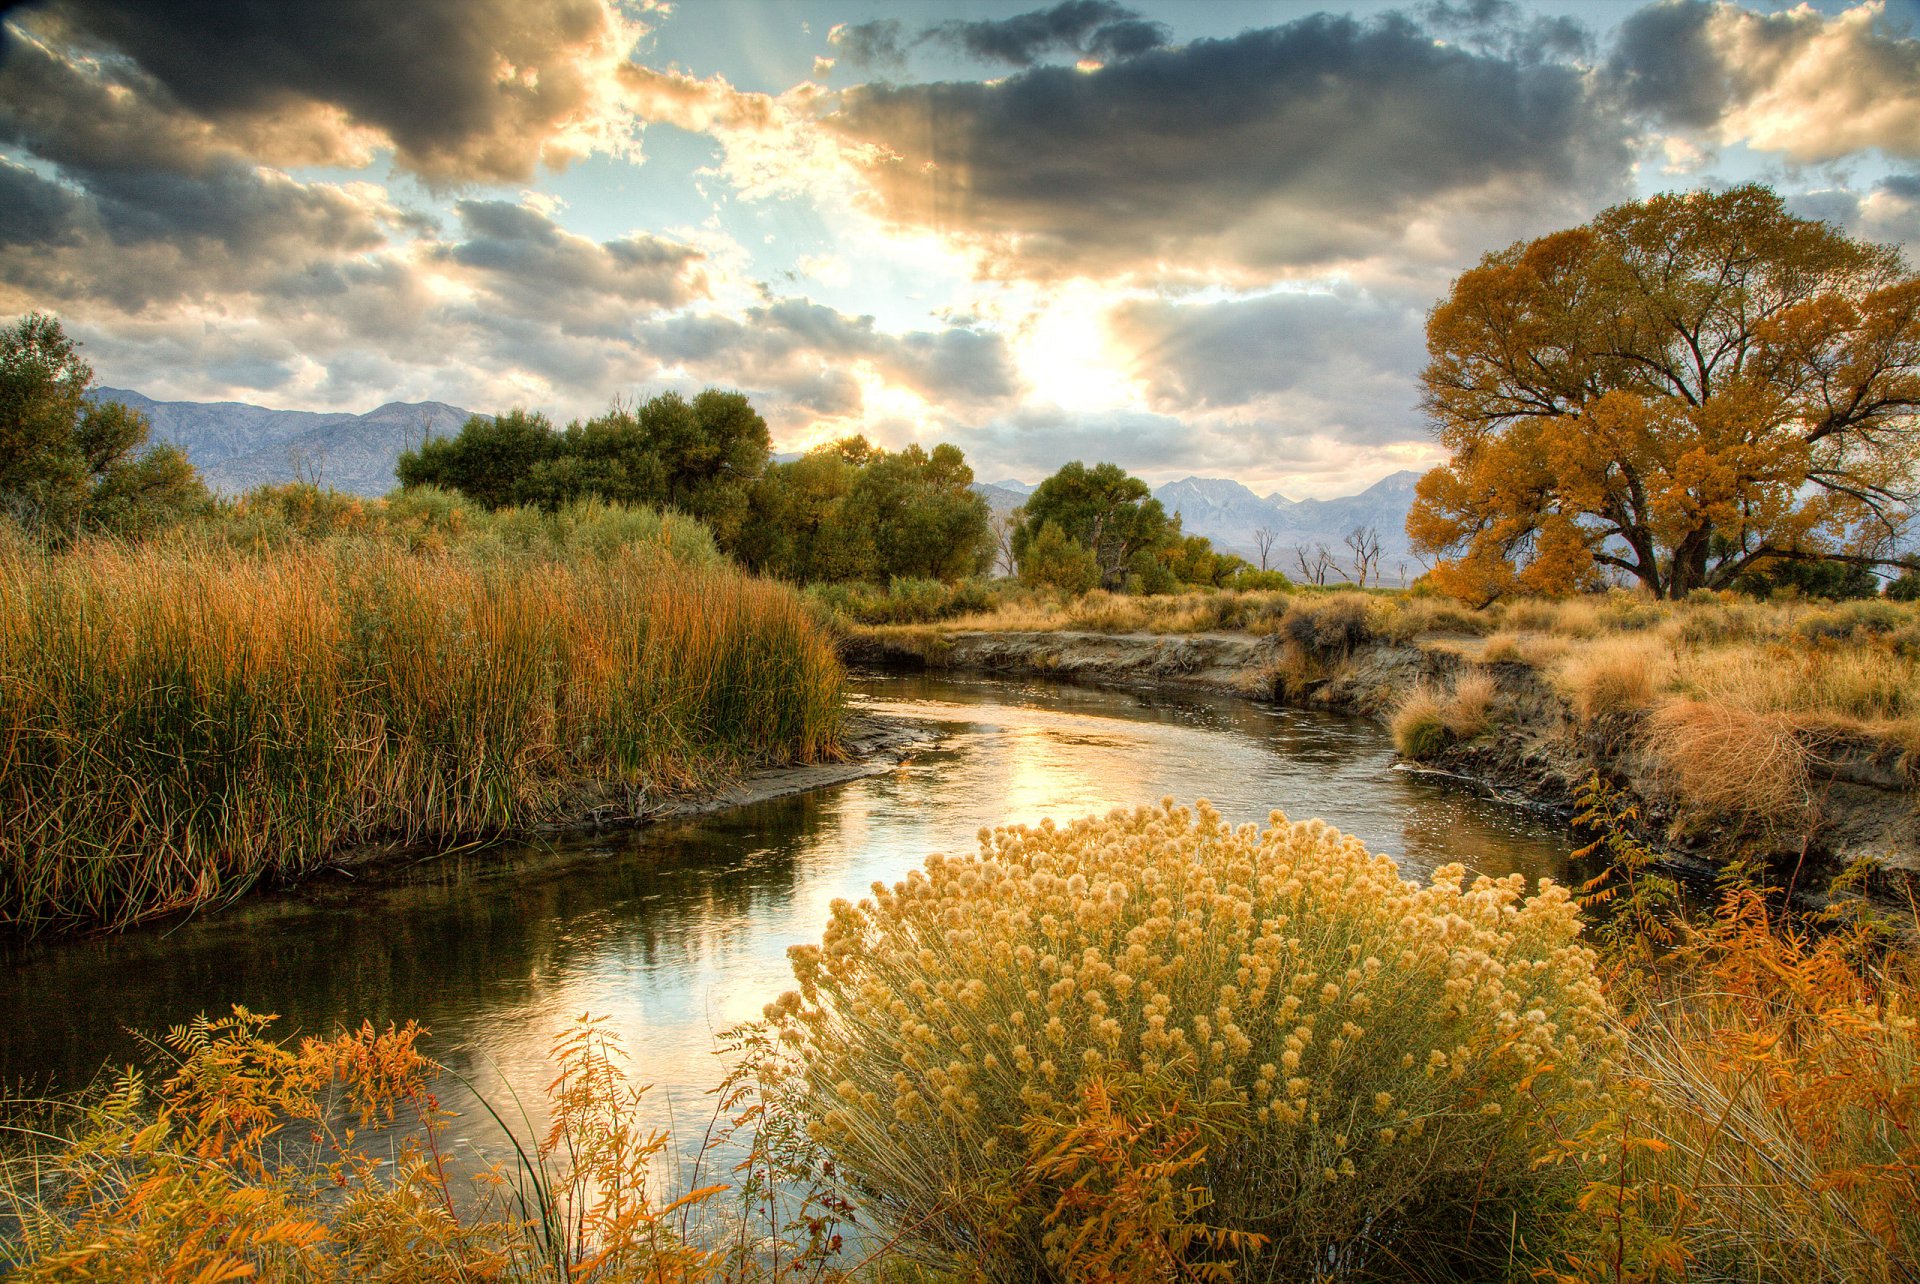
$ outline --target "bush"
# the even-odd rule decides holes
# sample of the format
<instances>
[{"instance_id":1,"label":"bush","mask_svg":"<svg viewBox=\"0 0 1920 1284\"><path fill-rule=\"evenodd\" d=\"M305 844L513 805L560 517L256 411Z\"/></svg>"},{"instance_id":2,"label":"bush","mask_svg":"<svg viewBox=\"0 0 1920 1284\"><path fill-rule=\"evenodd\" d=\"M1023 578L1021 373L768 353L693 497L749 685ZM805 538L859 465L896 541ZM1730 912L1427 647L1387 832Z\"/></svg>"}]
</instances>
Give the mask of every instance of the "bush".
<instances>
[{"instance_id":1,"label":"bush","mask_svg":"<svg viewBox=\"0 0 1920 1284\"><path fill-rule=\"evenodd\" d=\"M994 588L983 580L972 579L949 584L933 579L897 577L885 589L865 583L835 583L814 585L806 590L806 596L832 613L858 624L873 625L931 623L962 615L990 610L997 604Z\"/></svg>"},{"instance_id":2,"label":"bush","mask_svg":"<svg viewBox=\"0 0 1920 1284\"><path fill-rule=\"evenodd\" d=\"M1248 567L1235 572L1227 581L1224 587L1239 591L1287 591L1293 588L1292 580L1279 570L1260 570Z\"/></svg>"},{"instance_id":3,"label":"bush","mask_svg":"<svg viewBox=\"0 0 1920 1284\"><path fill-rule=\"evenodd\" d=\"M1100 583L1100 569L1093 551L1068 537L1057 523L1050 521L1044 524L1022 551L1020 559L1020 578L1026 585L1059 589L1074 594L1088 592Z\"/></svg>"},{"instance_id":4,"label":"bush","mask_svg":"<svg viewBox=\"0 0 1920 1284\"><path fill-rule=\"evenodd\" d=\"M1887 599L1898 602L1913 602L1920 601L1920 571L1908 570L1887 584L1884 590L1884 595Z\"/></svg>"},{"instance_id":5,"label":"bush","mask_svg":"<svg viewBox=\"0 0 1920 1284\"><path fill-rule=\"evenodd\" d=\"M1290 639L1313 657L1325 660L1345 657L1372 638L1371 603L1366 596L1355 593L1338 593L1311 601L1301 600L1294 603L1285 618L1283 628Z\"/></svg>"},{"instance_id":6,"label":"bush","mask_svg":"<svg viewBox=\"0 0 1920 1284\"><path fill-rule=\"evenodd\" d=\"M1442 868L1426 888L1400 880L1396 866L1318 821L1229 828L1209 805L1178 809L1163 805L1074 823L984 832L977 857L939 858L859 906L838 902L821 944L792 950L799 988L768 1009L801 1065L816 1135L894 1233L996 1279L1099 1278L1079 1267L1124 1251L1143 1216L1193 1251L1266 1279L1488 1271L1539 1240L1564 1179L1534 1162L1543 1122L1576 1123L1605 1037L1603 1000L1570 896L1550 883L1524 902L1520 875L1463 886L1461 866Z\"/></svg>"}]
</instances>

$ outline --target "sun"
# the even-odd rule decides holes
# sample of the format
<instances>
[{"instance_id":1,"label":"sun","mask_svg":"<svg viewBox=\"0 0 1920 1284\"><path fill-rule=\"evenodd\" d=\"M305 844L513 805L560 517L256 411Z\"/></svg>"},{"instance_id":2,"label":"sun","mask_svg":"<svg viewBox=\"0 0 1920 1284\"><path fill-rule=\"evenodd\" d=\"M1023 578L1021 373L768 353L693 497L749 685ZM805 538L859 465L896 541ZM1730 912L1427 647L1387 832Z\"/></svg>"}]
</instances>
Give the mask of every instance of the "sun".
<instances>
[{"instance_id":1,"label":"sun","mask_svg":"<svg viewBox=\"0 0 1920 1284\"><path fill-rule=\"evenodd\" d=\"M1116 349L1105 318L1118 298L1112 291L1086 282L1075 282L1063 287L1037 292L1030 302L1031 310L1015 332L1013 345L1017 367L1033 398L1071 410L1099 410L1130 404L1138 400L1136 377Z\"/></svg>"}]
</instances>

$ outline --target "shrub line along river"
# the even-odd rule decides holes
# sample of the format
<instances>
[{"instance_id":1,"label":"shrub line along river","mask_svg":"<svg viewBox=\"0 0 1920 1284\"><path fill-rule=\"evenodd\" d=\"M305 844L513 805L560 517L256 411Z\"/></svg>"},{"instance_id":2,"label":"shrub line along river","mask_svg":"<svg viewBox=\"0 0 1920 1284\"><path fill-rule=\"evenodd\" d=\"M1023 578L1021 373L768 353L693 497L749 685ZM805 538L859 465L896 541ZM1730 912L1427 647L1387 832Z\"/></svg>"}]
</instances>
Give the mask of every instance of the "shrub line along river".
<instances>
[{"instance_id":1,"label":"shrub line along river","mask_svg":"<svg viewBox=\"0 0 1920 1284\"><path fill-rule=\"evenodd\" d=\"M715 1037L790 987L786 947L817 938L835 898L864 896L875 880L897 881L932 852L969 853L982 826L1075 817L1174 798L1209 797L1231 822L1262 821L1274 807L1299 820L1317 816L1397 859L1412 877L1454 860L1487 874L1563 875L1571 842L1562 826L1520 809L1395 770L1388 733L1372 720L1257 705L1224 696L1109 691L1030 682L913 676L856 680L854 705L865 713L927 725L941 733L936 745L889 772L641 829L464 852L254 899L188 922L89 939L46 940L14 946L0 974L0 1079L9 1090L83 1087L100 1069L141 1055L133 1030L152 1032L237 1003L282 1016L281 1033L416 1018L434 1030L429 1049L494 1100L538 1104L552 1072L546 1053L554 1036L583 1011L609 1015L625 1040L657 1121L697 1135L711 1110L704 1093L722 1077ZM499 1155L505 1143L476 1110L453 1130L480 1150Z\"/></svg>"}]
</instances>

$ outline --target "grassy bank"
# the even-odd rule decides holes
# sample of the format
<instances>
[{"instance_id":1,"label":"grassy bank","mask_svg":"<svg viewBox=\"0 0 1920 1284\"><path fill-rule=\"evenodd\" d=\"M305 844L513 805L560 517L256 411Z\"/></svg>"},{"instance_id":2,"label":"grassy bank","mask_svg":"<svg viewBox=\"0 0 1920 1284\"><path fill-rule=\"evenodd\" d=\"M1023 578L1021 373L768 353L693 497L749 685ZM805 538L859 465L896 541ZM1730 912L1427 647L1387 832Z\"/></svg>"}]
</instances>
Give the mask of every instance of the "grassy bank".
<instances>
[{"instance_id":1,"label":"grassy bank","mask_svg":"<svg viewBox=\"0 0 1920 1284\"><path fill-rule=\"evenodd\" d=\"M16 540L0 545L0 918L17 927L120 923L231 897L263 878L293 876L361 843L475 838L580 815L593 806L629 813L645 794L715 781L763 760L810 760L833 752L840 714L838 661L793 593L728 568L690 531L605 507L548 519L525 513L478 528L419 521L410 539L386 529L268 539L231 527L137 547L95 542L52 554Z\"/></svg>"},{"instance_id":2,"label":"grassy bank","mask_svg":"<svg viewBox=\"0 0 1920 1284\"><path fill-rule=\"evenodd\" d=\"M1766 890L1740 883L1695 913L1652 884L1628 834L1602 830L1615 865L1594 887L1613 912L1599 934L1566 889L1441 870L1421 884L1318 821L1239 827L1171 802L1103 818L992 831L973 855L940 857L857 906L839 902L819 944L792 950L798 988L734 1036L705 1178L673 1182L668 1141L633 1126L638 1092L606 1027L585 1018L556 1042L551 1128L474 1189L452 1189L440 1160L454 1095L409 1027L285 1043L248 1013L173 1031L167 1067L68 1106L41 1108L0 1161L0 1204L22 1232L3 1245L25 1280L385 1279L659 1281L1037 1281L1162 1284L1193 1280L1858 1281L1905 1284L1920 1266L1920 971L1906 946L1915 927L1858 911L1817 921L1787 917ZM345 1127L353 1121L407 1125L391 1163L370 1161Z\"/></svg>"},{"instance_id":3,"label":"grassy bank","mask_svg":"<svg viewBox=\"0 0 1920 1284\"><path fill-rule=\"evenodd\" d=\"M943 660L958 635L1148 635L1169 642L1206 633L1263 639L1261 654L1235 682L1249 693L1373 714L1390 722L1402 754L1523 788L1540 787L1562 802L1596 769L1629 785L1671 825L1675 839L1799 851L1873 810L1876 830L1908 857L1920 854L1920 607L1889 601L1764 601L1704 594L1683 602L1653 602L1627 593L1558 601L1520 600L1480 610L1395 591L1210 592L1143 598L1096 593L1067 598L1012 589L982 609L958 612L932 623L863 623L843 616L837 627L867 649Z\"/></svg>"}]
</instances>

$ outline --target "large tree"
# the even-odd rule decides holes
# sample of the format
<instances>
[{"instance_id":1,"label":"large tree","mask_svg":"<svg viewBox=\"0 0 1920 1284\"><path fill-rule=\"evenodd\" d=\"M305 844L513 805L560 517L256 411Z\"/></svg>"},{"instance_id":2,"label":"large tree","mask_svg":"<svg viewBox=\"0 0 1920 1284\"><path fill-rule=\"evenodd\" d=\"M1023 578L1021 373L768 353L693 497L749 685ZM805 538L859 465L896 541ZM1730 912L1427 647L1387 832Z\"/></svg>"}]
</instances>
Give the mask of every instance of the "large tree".
<instances>
[{"instance_id":1,"label":"large tree","mask_svg":"<svg viewBox=\"0 0 1920 1284\"><path fill-rule=\"evenodd\" d=\"M186 457L173 445L145 446L151 429L146 417L120 403L94 400L94 372L55 318L35 312L0 330L0 512L43 534L60 539L88 529L132 537L177 521L207 501L206 490Z\"/></svg>"},{"instance_id":2,"label":"large tree","mask_svg":"<svg viewBox=\"0 0 1920 1284\"><path fill-rule=\"evenodd\" d=\"M1429 317L1424 405L1452 459L1422 479L1407 525L1416 549L1445 557L1434 569L1439 585L1464 597L1485 601L1511 591L1562 592L1622 571L1662 598L1728 585L1747 571L1790 560L1835 560L1873 567L1912 562L1901 550L1914 503L1920 437L1920 282L1894 249L1853 240L1829 225L1796 217L1765 187L1746 186L1719 193L1667 194L1610 209L1587 224L1493 253L1461 277Z\"/></svg>"},{"instance_id":3,"label":"large tree","mask_svg":"<svg viewBox=\"0 0 1920 1284\"><path fill-rule=\"evenodd\" d=\"M1013 535L1015 559L1024 561L1028 546L1050 522L1058 526L1063 536L1093 552L1103 585L1111 590L1125 587L1137 553L1158 553L1179 536L1178 524L1168 516L1145 482L1110 462L1091 467L1074 460L1043 481L1023 505L1023 522Z\"/></svg>"},{"instance_id":4,"label":"large tree","mask_svg":"<svg viewBox=\"0 0 1920 1284\"><path fill-rule=\"evenodd\" d=\"M897 576L955 580L987 570L994 555L988 504L971 490L972 472L958 447L940 443L930 453L915 444L891 453L855 437L818 447L798 460L770 467L753 492L751 510L742 530L739 554L751 567L799 582L863 580L885 584Z\"/></svg>"}]
</instances>

